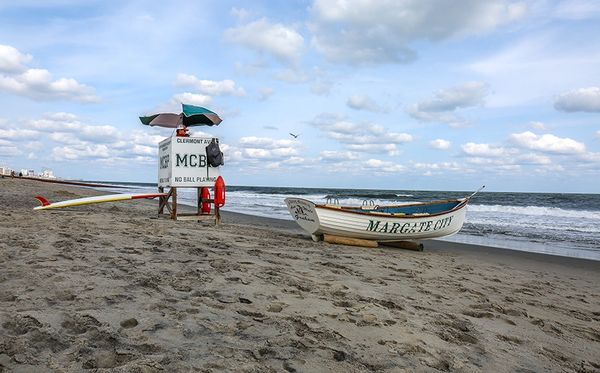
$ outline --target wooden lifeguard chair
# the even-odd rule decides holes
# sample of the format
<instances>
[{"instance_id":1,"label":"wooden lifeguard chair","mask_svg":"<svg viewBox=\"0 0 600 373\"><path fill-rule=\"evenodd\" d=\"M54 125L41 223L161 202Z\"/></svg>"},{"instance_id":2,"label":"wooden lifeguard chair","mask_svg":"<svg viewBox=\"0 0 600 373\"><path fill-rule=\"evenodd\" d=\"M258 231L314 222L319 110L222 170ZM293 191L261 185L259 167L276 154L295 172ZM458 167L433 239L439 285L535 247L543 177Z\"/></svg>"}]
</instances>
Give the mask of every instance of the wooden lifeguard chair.
<instances>
[{"instance_id":1,"label":"wooden lifeguard chair","mask_svg":"<svg viewBox=\"0 0 600 373\"><path fill-rule=\"evenodd\" d=\"M219 168L210 166L207 161L206 148L212 141L219 139L199 137L171 137L159 142L159 149L158 192L168 194L159 198L159 204L158 213L159 217L167 216L174 220L214 220L216 226L220 223L220 208L224 203L225 188L223 180L219 173ZM178 211L178 200L177 191L181 188L189 188L196 189L197 201L197 208L196 213L183 213ZM213 187L213 198L209 198L208 187ZM212 206L207 214L207 206ZM165 215L165 209L169 211Z\"/></svg>"}]
</instances>

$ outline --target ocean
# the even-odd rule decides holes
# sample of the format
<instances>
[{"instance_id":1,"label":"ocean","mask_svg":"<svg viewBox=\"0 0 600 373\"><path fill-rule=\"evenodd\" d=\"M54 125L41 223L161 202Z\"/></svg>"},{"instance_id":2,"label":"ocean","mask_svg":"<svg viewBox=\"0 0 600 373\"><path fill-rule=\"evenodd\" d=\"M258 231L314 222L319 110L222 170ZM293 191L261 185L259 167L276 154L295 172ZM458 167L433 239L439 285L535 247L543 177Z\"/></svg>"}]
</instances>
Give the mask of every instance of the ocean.
<instances>
[{"instance_id":1,"label":"ocean","mask_svg":"<svg viewBox=\"0 0 600 373\"><path fill-rule=\"evenodd\" d=\"M476 195L468 206L466 221L462 229L458 234L443 239L445 240L563 256L600 260L600 194L533 193L481 192ZM342 205L361 205L364 200L373 200L375 204L382 205L422 202L439 199L458 198L469 196L473 192L439 191L386 190L270 187L227 186L225 210L253 215L292 220L283 200L288 197L300 197L319 203L325 203L328 197L336 197ZM111 184L126 186L126 189L114 189L115 192L132 193L156 192L156 184L111 182ZM194 189L180 188L178 192L178 201L183 204L196 205Z\"/></svg>"}]
</instances>

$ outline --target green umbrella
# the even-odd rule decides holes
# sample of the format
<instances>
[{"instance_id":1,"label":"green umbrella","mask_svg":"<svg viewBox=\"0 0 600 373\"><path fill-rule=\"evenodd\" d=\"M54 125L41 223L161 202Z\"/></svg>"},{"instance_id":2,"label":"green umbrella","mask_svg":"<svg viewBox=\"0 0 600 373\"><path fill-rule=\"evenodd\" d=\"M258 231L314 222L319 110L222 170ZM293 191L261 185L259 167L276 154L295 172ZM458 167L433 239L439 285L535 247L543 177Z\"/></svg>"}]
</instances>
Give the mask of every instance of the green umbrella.
<instances>
[{"instance_id":1,"label":"green umbrella","mask_svg":"<svg viewBox=\"0 0 600 373\"><path fill-rule=\"evenodd\" d=\"M162 113L140 117L140 120L144 125L155 126L170 128L176 128L180 125L191 126L197 126L206 125L211 126L220 124L222 120L217 114L205 108L197 106L182 104L182 113L178 114L170 113Z\"/></svg>"}]
</instances>

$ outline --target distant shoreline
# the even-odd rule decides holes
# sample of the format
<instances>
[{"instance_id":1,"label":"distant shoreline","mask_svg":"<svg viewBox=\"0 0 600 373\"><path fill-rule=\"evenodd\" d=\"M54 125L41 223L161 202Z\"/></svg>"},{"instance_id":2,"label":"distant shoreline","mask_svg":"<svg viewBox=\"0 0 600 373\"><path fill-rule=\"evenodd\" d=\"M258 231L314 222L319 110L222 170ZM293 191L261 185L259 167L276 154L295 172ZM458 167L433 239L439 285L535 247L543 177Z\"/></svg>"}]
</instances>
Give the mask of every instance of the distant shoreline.
<instances>
[{"instance_id":1,"label":"distant shoreline","mask_svg":"<svg viewBox=\"0 0 600 373\"><path fill-rule=\"evenodd\" d=\"M35 177L21 176L13 176L5 175L5 177L19 179L37 181L49 183L61 184L78 186L91 187L99 187L122 188L127 188L119 185L107 184L100 184L89 182L81 181L74 181L58 179L52 179Z\"/></svg>"}]
</instances>

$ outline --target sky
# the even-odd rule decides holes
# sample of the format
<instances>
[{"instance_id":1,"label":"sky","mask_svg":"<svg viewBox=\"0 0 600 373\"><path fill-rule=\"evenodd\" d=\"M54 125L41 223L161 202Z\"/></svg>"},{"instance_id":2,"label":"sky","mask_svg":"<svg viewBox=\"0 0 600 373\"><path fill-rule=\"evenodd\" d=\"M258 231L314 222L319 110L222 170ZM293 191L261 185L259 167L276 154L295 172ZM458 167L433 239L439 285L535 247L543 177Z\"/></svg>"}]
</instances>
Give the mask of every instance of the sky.
<instances>
[{"instance_id":1,"label":"sky","mask_svg":"<svg viewBox=\"0 0 600 373\"><path fill-rule=\"evenodd\" d=\"M600 1L404 0L156 1L0 0L0 165L18 169L51 169L59 177L90 180L157 182L157 143L174 131L143 126L137 117L160 112L181 112L181 103L203 106L219 114L223 121L218 127L192 127L192 135L218 137L226 160L220 171L228 185L242 185L389 189L404 190L474 190L485 184L489 191L600 193Z\"/></svg>"}]
</instances>

